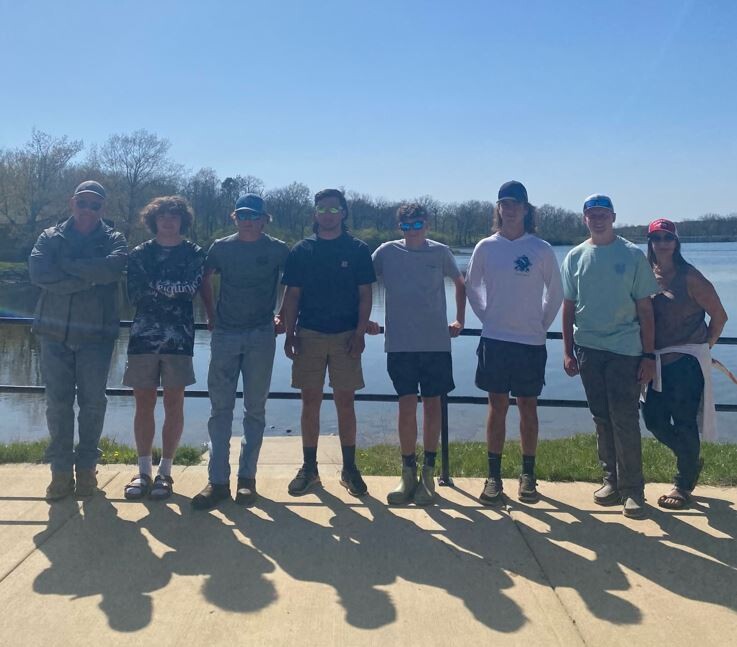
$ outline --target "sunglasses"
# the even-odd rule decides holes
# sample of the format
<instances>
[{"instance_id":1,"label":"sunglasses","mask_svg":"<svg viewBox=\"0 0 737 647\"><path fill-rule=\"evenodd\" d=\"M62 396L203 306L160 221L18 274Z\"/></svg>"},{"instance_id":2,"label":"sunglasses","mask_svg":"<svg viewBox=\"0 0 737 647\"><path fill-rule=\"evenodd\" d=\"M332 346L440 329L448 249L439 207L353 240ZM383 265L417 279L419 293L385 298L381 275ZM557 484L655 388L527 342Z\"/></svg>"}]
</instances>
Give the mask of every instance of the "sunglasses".
<instances>
[{"instance_id":1,"label":"sunglasses","mask_svg":"<svg viewBox=\"0 0 737 647\"><path fill-rule=\"evenodd\" d=\"M649 239L653 242L671 242L675 240L675 236L672 234L654 235L650 234Z\"/></svg>"},{"instance_id":2,"label":"sunglasses","mask_svg":"<svg viewBox=\"0 0 737 647\"><path fill-rule=\"evenodd\" d=\"M334 207L329 208L323 207L317 207L315 211L319 214L331 213L329 214L337 214L343 211L343 209Z\"/></svg>"},{"instance_id":3,"label":"sunglasses","mask_svg":"<svg viewBox=\"0 0 737 647\"><path fill-rule=\"evenodd\" d=\"M591 208L600 207L612 210L612 204L610 199L604 196L600 197L589 200L584 203L583 212Z\"/></svg>"},{"instance_id":4,"label":"sunglasses","mask_svg":"<svg viewBox=\"0 0 737 647\"><path fill-rule=\"evenodd\" d=\"M261 219L263 214L261 214L256 212L241 210L235 213L237 219L241 221L255 221Z\"/></svg>"},{"instance_id":5,"label":"sunglasses","mask_svg":"<svg viewBox=\"0 0 737 647\"><path fill-rule=\"evenodd\" d=\"M79 209L88 209L96 212L101 210L103 206L101 202L95 202L97 201L91 202L84 200L76 199L75 202Z\"/></svg>"},{"instance_id":6,"label":"sunglasses","mask_svg":"<svg viewBox=\"0 0 737 647\"><path fill-rule=\"evenodd\" d=\"M419 230L423 228L425 224L425 220L417 220L411 223L403 222L399 222L399 227L402 231Z\"/></svg>"}]
</instances>

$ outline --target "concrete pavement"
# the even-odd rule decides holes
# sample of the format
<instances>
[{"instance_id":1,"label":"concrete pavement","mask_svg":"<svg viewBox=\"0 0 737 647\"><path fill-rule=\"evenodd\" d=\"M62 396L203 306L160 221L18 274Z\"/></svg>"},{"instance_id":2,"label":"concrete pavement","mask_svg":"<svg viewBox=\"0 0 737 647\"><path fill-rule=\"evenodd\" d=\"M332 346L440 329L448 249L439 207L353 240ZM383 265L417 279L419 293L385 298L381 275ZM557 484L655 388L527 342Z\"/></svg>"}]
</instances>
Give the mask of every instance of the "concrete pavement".
<instances>
[{"instance_id":1,"label":"concrete pavement","mask_svg":"<svg viewBox=\"0 0 737 647\"><path fill-rule=\"evenodd\" d=\"M42 498L49 474L45 466L0 466L0 645L114 645L145 641L159 644L380 645L656 645L729 644L737 633L737 489L698 488L698 505L687 511L672 514L651 506L646 521L626 520L617 508L601 508L591 503L592 484L540 483L543 500L530 506L515 501L516 483L505 483L511 496L506 508L488 509L475 502L483 481L457 478L453 488L439 488L439 503L427 509L386 507L385 498L395 478L367 477L370 495L359 501L338 485L340 451L336 438L322 437L319 457L323 487L299 499L287 496L286 485L301 461L300 438L265 439L259 470L260 503L246 510L230 502L210 514L190 510L189 499L207 482L206 466L175 469L175 495L168 503L132 503L122 498L123 487L135 470L129 466L99 467L100 495L87 502L63 501L50 506ZM645 492L653 504L666 486L653 484Z\"/></svg>"}]
</instances>

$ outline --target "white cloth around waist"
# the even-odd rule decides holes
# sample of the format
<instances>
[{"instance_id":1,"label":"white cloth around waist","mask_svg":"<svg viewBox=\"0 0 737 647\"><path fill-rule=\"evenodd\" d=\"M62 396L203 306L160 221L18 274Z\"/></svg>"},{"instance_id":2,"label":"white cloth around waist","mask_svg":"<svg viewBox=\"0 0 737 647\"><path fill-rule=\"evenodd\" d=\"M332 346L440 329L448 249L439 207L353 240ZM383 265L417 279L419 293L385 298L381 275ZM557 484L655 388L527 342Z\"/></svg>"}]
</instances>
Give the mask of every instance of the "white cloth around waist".
<instances>
[{"instance_id":1,"label":"white cloth around waist","mask_svg":"<svg viewBox=\"0 0 737 647\"><path fill-rule=\"evenodd\" d=\"M653 391L662 392L662 375L661 354L676 353L690 355L696 358L701 368L704 380L704 385L701 402L697 419L698 428L704 440L713 442L717 440L717 433L715 407L711 375L711 368L712 364L710 348L707 342L699 344L687 344L670 346L655 351L656 359L656 374L652 382Z\"/></svg>"}]
</instances>

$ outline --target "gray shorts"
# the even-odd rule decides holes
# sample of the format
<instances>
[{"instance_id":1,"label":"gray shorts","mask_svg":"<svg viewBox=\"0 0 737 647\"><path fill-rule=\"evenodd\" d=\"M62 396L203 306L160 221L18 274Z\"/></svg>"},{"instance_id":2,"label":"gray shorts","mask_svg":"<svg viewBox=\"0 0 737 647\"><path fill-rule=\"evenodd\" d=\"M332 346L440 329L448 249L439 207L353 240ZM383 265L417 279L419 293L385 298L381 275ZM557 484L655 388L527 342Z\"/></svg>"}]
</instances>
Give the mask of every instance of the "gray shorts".
<instances>
[{"instance_id":1,"label":"gray shorts","mask_svg":"<svg viewBox=\"0 0 737 647\"><path fill-rule=\"evenodd\" d=\"M193 357L186 355L164 354L136 354L127 356L127 362L122 384L130 387L140 389L165 388L180 388L196 383L193 367Z\"/></svg>"}]
</instances>

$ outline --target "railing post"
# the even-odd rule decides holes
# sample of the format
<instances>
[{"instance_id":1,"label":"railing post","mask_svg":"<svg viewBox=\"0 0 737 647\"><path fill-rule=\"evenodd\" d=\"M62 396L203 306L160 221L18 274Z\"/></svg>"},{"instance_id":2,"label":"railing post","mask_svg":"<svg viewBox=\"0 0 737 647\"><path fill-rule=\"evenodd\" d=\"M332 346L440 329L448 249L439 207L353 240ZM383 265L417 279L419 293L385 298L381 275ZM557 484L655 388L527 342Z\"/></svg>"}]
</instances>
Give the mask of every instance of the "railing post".
<instances>
[{"instance_id":1,"label":"railing post","mask_svg":"<svg viewBox=\"0 0 737 647\"><path fill-rule=\"evenodd\" d=\"M441 486L452 486L453 482L449 474L449 452L448 429L448 403L447 394L441 395L441 462L442 460L441 475L437 482Z\"/></svg>"}]
</instances>

